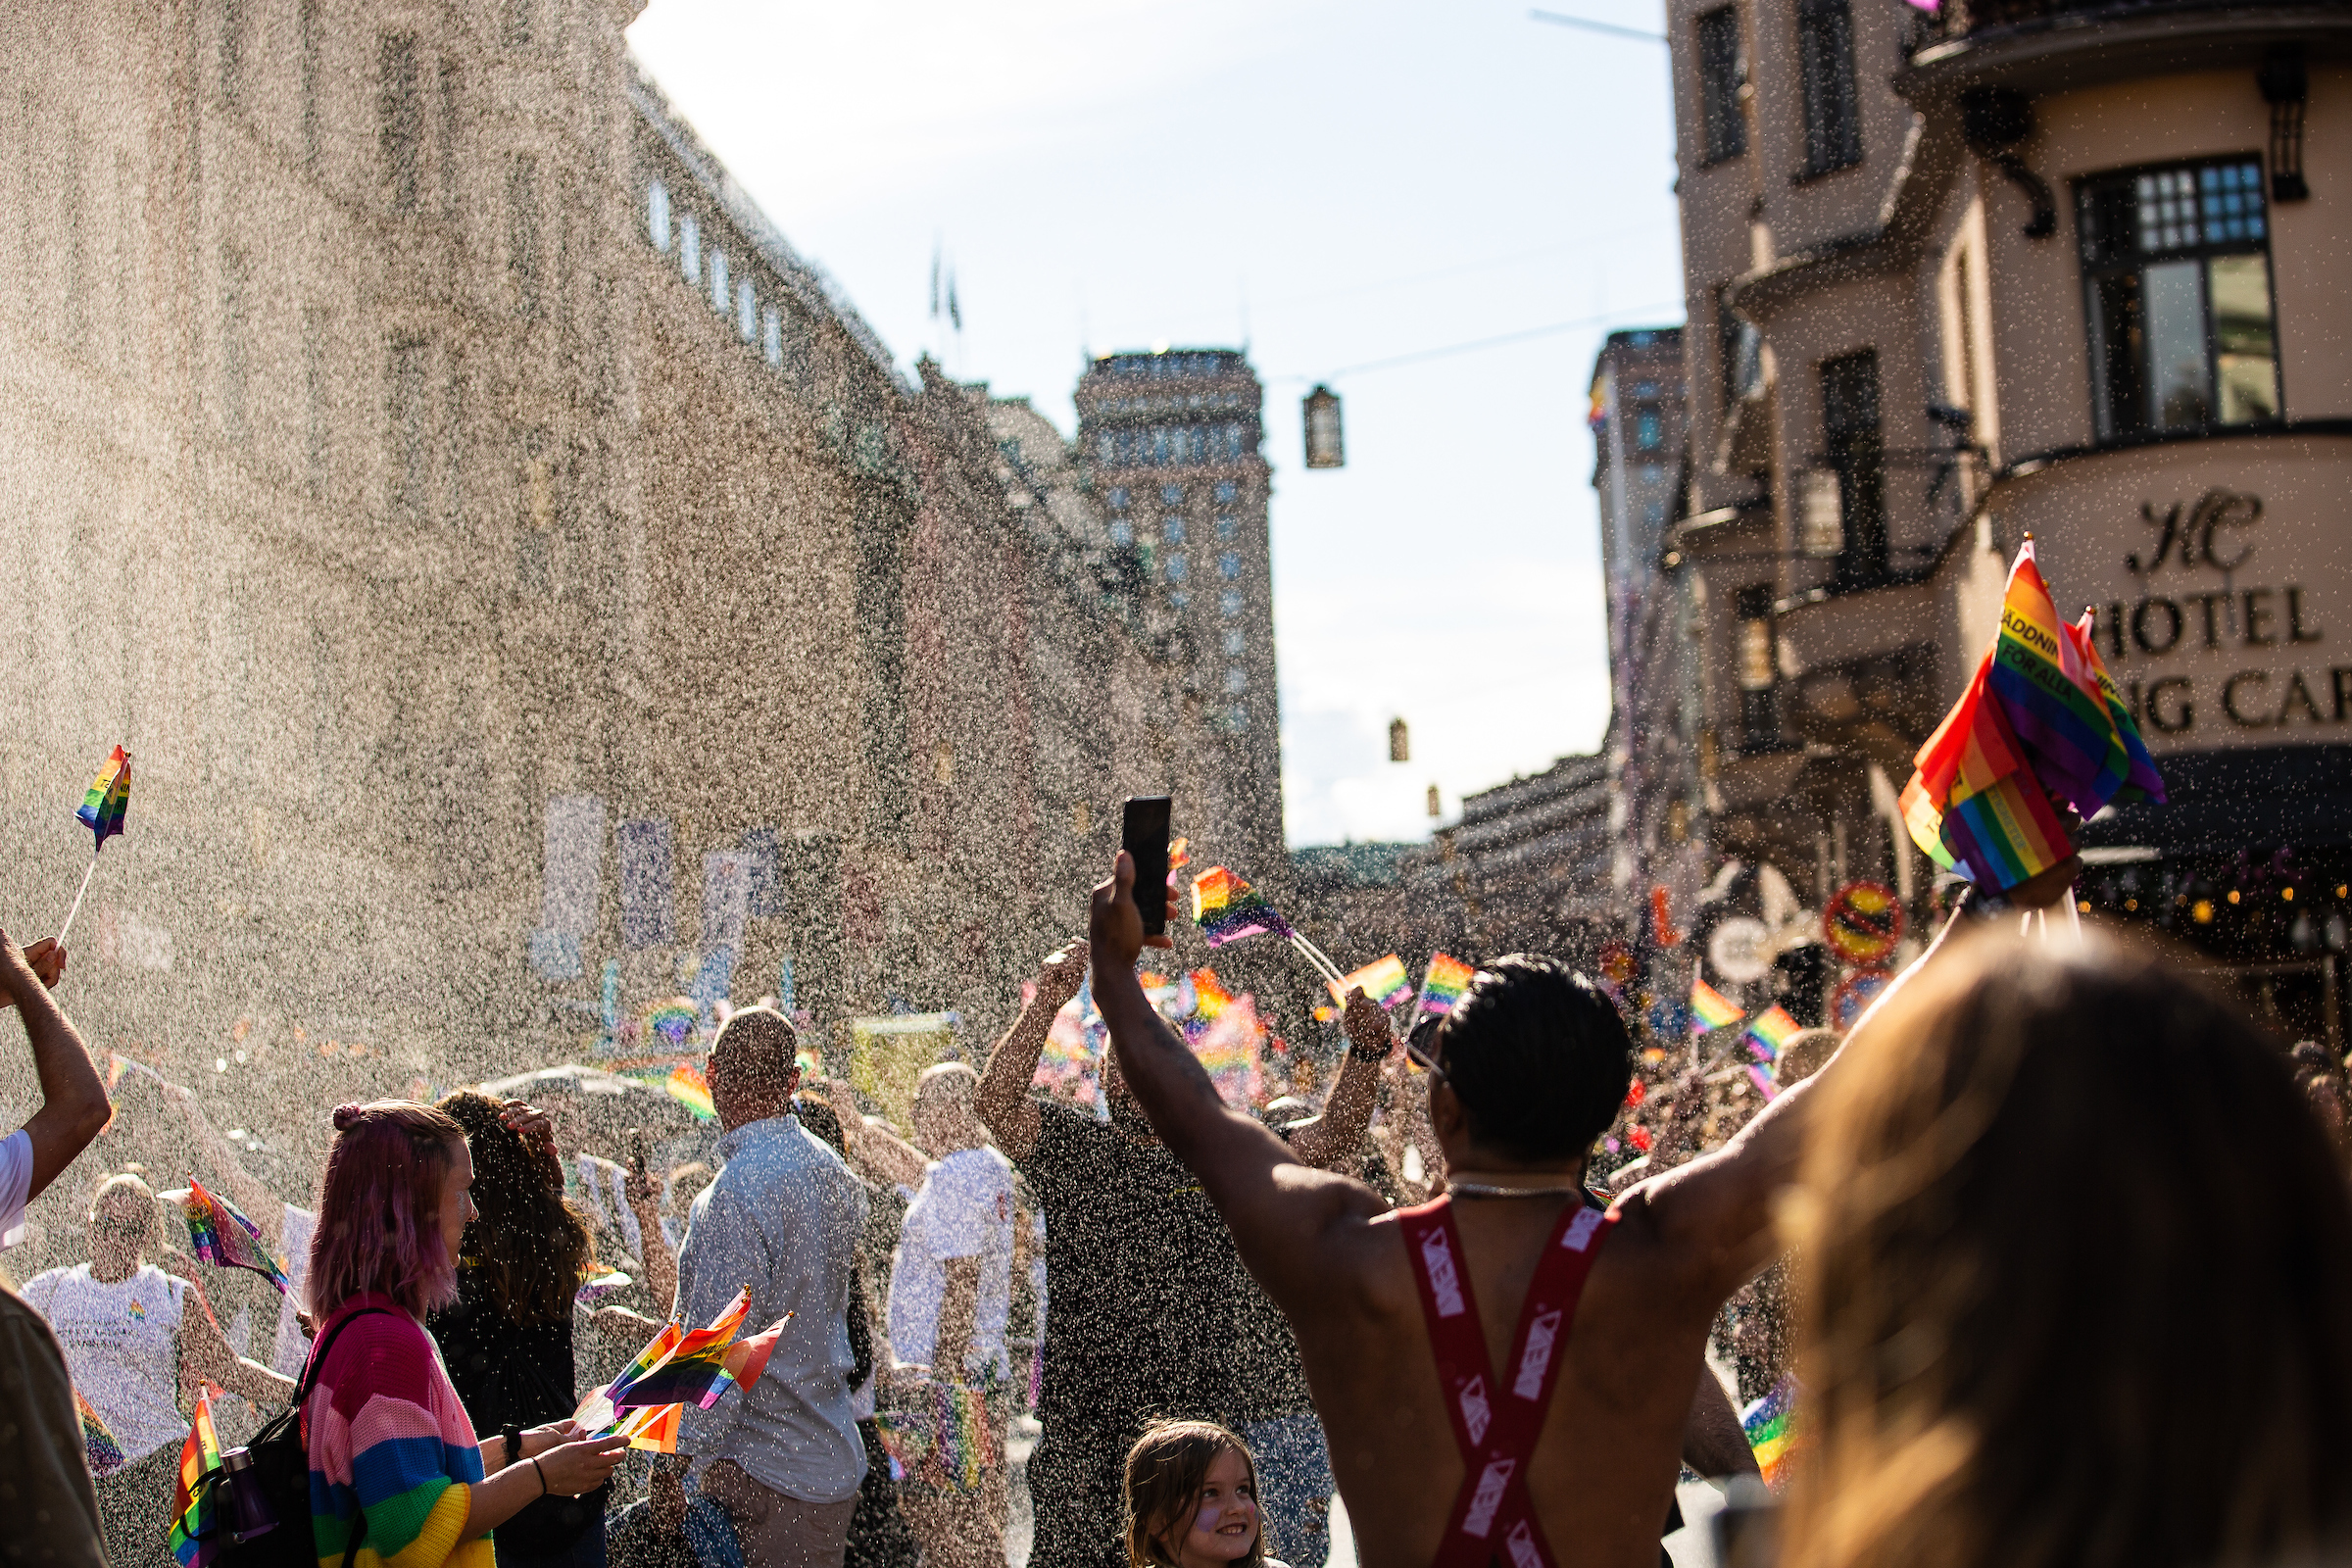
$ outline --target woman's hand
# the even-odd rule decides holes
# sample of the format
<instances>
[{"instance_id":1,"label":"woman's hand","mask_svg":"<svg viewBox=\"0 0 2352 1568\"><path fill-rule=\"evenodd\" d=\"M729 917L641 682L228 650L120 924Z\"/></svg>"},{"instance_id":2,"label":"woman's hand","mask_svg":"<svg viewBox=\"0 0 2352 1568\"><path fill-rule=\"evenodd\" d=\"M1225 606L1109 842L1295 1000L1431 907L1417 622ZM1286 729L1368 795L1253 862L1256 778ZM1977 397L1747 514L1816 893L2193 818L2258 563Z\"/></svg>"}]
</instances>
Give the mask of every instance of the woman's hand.
<instances>
[{"instance_id":1,"label":"woman's hand","mask_svg":"<svg viewBox=\"0 0 2352 1568\"><path fill-rule=\"evenodd\" d=\"M527 1459L543 1454L564 1444L585 1440L589 1431L567 1418L561 1421L551 1422L523 1430L519 1434L520 1447L515 1459Z\"/></svg>"},{"instance_id":2,"label":"woman's hand","mask_svg":"<svg viewBox=\"0 0 2352 1568\"><path fill-rule=\"evenodd\" d=\"M564 1442L532 1456L549 1494L576 1496L603 1486L627 1451L628 1440L618 1434L607 1438Z\"/></svg>"},{"instance_id":3,"label":"woman's hand","mask_svg":"<svg viewBox=\"0 0 2352 1568\"><path fill-rule=\"evenodd\" d=\"M552 1150L554 1146L552 1118L548 1112L519 1100L508 1100L501 1105L499 1113L503 1124L527 1144L541 1144Z\"/></svg>"}]
</instances>

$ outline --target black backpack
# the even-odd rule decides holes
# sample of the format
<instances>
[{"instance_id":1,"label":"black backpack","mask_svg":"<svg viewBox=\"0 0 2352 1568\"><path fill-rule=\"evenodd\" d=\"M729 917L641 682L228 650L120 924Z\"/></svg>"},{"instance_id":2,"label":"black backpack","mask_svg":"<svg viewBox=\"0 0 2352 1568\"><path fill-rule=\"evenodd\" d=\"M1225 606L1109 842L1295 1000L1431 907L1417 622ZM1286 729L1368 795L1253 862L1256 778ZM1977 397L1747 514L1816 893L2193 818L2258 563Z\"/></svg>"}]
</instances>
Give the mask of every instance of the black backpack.
<instances>
[{"instance_id":1,"label":"black backpack","mask_svg":"<svg viewBox=\"0 0 2352 1568\"><path fill-rule=\"evenodd\" d=\"M372 1308L355 1312L337 1322L309 1358L290 1407L263 1427L247 1446L251 1477L278 1527L240 1544L229 1537L231 1505L224 1492L214 1498L215 1526L197 1539L222 1543L215 1562L221 1568L318 1568L311 1523L310 1468L301 1430L301 1412L336 1337L359 1316L391 1314ZM343 1557L343 1568L350 1568L366 1533L367 1521L363 1512ZM199 1481L197 1489L220 1489L227 1471L216 1468Z\"/></svg>"}]
</instances>

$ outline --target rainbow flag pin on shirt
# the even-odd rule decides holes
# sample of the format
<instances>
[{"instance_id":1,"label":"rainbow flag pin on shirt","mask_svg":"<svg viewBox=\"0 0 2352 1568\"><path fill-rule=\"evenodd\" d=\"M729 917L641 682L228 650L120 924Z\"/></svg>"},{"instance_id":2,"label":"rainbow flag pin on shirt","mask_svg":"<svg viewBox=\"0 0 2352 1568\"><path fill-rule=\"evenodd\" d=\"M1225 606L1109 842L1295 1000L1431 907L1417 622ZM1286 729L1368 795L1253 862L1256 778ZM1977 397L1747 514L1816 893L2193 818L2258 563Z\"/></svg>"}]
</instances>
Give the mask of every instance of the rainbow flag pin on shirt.
<instances>
[{"instance_id":1,"label":"rainbow flag pin on shirt","mask_svg":"<svg viewBox=\"0 0 2352 1568\"><path fill-rule=\"evenodd\" d=\"M1690 997L1693 1032L1701 1034L1738 1023L1745 1016L1744 1011L1722 995L1700 978L1694 978Z\"/></svg>"}]
</instances>

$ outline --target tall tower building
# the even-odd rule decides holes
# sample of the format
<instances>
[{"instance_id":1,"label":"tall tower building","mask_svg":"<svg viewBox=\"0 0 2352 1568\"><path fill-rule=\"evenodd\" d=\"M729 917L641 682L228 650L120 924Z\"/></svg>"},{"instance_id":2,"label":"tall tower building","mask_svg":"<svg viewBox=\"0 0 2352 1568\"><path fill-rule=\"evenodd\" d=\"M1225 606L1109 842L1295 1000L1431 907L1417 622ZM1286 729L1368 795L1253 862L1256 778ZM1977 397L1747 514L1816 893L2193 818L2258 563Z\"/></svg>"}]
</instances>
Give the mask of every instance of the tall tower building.
<instances>
[{"instance_id":1,"label":"tall tower building","mask_svg":"<svg viewBox=\"0 0 2352 1568\"><path fill-rule=\"evenodd\" d=\"M1268 525L1269 468L1261 454L1263 389L1242 352L1188 349L1102 355L1086 370L1075 393L1080 450L1105 513L1112 555L1135 591L1172 669L1174 790L1181 811L1196 810L1204 854L1250 867L1244 875L1279 882L1285 867Z\"/></svg>"}]
</instances>

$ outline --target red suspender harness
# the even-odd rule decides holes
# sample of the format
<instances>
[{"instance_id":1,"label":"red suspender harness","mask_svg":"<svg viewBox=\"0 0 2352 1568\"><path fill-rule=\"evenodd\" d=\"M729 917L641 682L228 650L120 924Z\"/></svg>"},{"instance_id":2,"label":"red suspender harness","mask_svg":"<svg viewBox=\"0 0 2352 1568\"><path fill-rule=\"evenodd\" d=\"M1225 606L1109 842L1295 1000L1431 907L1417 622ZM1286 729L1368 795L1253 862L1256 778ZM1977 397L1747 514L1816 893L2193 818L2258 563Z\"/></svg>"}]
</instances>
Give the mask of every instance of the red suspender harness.
<instances>
[{"instance_id":1,"label":"red suspender harness","mask_svg":"<svg viewBox=\"0 0 2352 1568\"><path fill-rule=\"evenodd\" d=\"M1577 1202L1567 1209L1548 1239L1527 1295L1500 1389L1491 1387L1494 1372L1447 1197L1399 1214L1449 1415L1466 1472L1433 1568L1484 1568L1498 1559L1509 1568L1556 1568L1529 1497L1525 1475L1554 1391L1582 1290L1616 1217Z\"/></svg>"}]
</instances>

